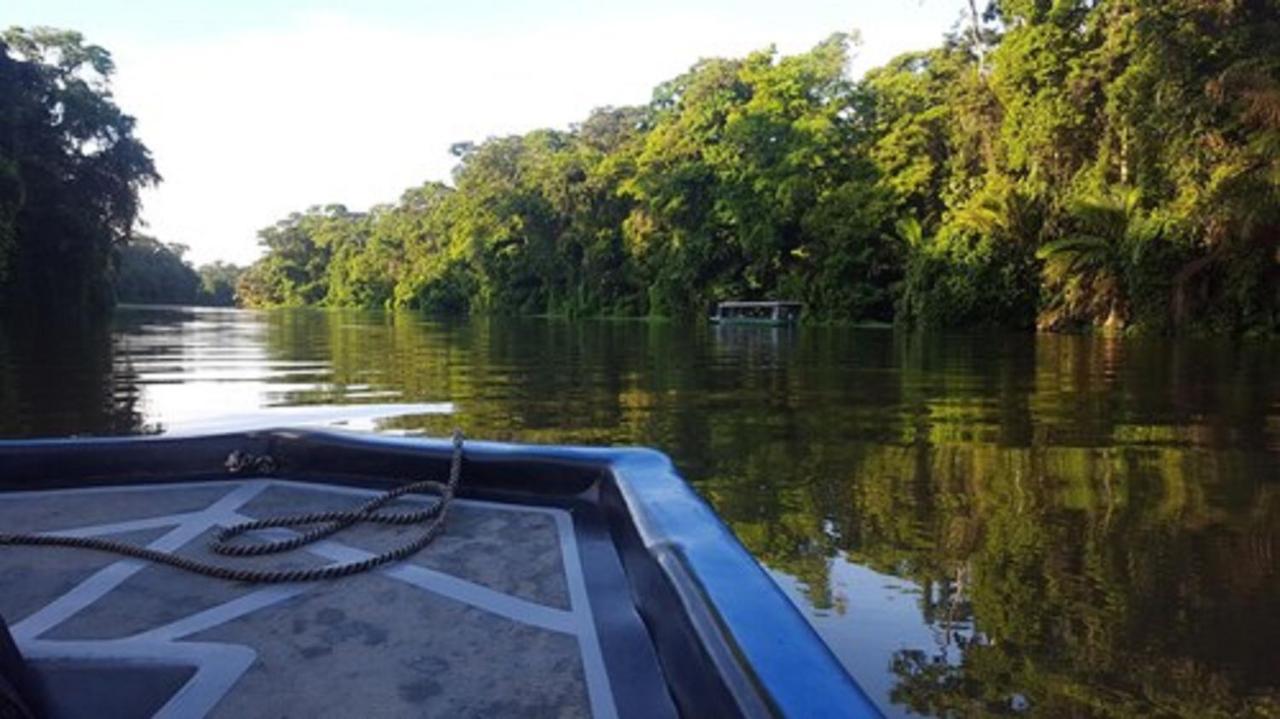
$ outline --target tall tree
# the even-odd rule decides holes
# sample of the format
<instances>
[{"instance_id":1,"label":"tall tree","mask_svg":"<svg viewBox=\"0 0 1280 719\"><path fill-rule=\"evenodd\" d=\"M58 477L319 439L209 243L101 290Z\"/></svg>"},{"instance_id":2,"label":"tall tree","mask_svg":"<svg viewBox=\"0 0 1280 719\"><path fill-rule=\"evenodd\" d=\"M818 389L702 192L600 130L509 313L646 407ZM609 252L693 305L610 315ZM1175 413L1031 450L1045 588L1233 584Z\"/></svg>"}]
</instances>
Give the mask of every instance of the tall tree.
<instances>
[{"instance_id":1,"label":"tall tree","mask_svg":"<svg viewBox=\"0 0 1280 719\"><path fill-rule=\"evenodd\" d=\"M200 297L201 279L197 272L183 259L188 247L176 243L166 245L150 237L138 235L120 252L116 280L116 297L120 302L140 304L196 304Z\"/></svg>"},{"instance_id":2,"label":"tall tree","mask_svg":"<svg viewBox=\"0 0 1280 719\"><path fill-rule=\"evenodd\" d=\"M107 50L87 43L79 33L42 28L11 28L0 35L0 189L0 309L92 311L111 306L112 297L113 252L129 240L137 217L139 188L160 180L146 147L133 136L134 120L115 105L109 88L114 66Z\"/></svg>"}]
</instances>

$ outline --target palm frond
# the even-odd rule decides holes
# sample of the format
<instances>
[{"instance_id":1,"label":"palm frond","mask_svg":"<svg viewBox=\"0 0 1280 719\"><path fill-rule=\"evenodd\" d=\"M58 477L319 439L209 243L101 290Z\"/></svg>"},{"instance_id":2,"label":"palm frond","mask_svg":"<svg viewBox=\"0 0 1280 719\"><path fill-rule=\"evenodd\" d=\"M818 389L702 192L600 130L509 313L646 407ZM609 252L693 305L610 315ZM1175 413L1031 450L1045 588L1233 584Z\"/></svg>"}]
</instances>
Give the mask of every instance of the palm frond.
<instances>
[{"instance_id":1,"label":"palm frond","mask_svg":"<svg viewBox=\"0 0 1280 719\"><path fill-rule=\"evenodd\" d=\"M1093 255L1111 252L1112 242L1106 238L1100 236L1080 233L1047 243L1041 246L1036 254L1037 259L1048 260L1064 253L1071 253Z\"/></svg>"},{"instance_id":2,"label":"palm frond","mask_svg":"<svg viewBox=\"0 0 1280 719\"><path fill-rule=\"evenodd\" d=\"M917 218L913 216L909 216L899 219L895 224L895 229L898 237L910 247L917 248L923 245L923 227Z\"/></svg>"}]
</instances>

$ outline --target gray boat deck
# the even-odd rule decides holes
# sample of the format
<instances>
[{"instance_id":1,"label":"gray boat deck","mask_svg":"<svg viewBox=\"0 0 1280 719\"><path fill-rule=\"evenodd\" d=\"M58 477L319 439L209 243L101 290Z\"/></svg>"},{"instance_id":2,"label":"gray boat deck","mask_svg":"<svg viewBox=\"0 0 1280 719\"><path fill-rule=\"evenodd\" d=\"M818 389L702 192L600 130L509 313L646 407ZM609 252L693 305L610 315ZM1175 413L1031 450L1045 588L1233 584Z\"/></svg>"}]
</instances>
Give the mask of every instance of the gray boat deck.
<instances>
[{"instance_id":1,"label":"gray boat deck","mask_svg":"<svg viewBox=\"0 0 1280 719\"><path fill-rule=\"evenodd\" d=\"M670 705L665 696L654 702L632 702L624 694L663 686L656 660L643 656L648 636L627 593L616 560L584 562L584 541L569 509L457 500L450 511L445 534L410 560L344 579L300 584L251 585L218 580L96 551L48 547L0 547L0 610L19 645L51 691L55 716L276 717L433 716L610 717ZM42 532L115 538L220 564L277 568L350 561L398 544L421 528L361 525L293 553L240 560L210 554L205 546L218 527L269 515L352 507L375 492L362 489L265 479L228 482L0 493L0 527L10 532ZM633 673L619 683L617 666Z\"/></svg>"}]
</instances>

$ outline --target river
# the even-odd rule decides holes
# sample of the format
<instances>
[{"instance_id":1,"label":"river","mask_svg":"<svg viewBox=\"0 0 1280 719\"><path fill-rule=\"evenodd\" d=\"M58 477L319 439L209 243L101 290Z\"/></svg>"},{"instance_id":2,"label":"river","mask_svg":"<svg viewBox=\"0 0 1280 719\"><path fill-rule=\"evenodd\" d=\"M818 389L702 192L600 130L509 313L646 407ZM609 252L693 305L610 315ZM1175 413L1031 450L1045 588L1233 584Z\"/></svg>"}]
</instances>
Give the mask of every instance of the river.
<instances>
[{"instance_id":1,"label":"river","mask_svg":"<svg viewBox=\"0 0 1280 719\"><path fill-rule=\"evenodd\" d=\"M0 437L212 431L286 424L325 424L410 435L441 435L456 425L475 438L528 442L645 445L663 450L761 561L855 677L890 715L927 714L1273 716L1280 712L1280 344L1262 341L1109 338L997 333L921 334L886 329L721 327L632 321L436 320L410 314L316 310L244 311L172 308L119 308L110 327L0 329Z\"/></svg>"}]
</instances>

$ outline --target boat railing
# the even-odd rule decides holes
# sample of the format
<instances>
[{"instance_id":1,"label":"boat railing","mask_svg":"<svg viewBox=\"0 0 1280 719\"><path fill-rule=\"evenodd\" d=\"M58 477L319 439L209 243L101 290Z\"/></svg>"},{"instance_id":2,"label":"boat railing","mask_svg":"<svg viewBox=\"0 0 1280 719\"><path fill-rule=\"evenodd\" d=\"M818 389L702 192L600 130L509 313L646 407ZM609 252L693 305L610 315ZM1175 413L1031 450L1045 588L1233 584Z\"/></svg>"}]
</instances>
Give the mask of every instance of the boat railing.
<instances>
[{"instance_id":1,"label":"boat railing","mask_svg":"<svg viewBox=\"0 0 1280 719\"><path fill-rule=\"evenodd\" d=\"M791 301L725 301L717 303L711 319L717 322L731 322L735 321L784 323L798 320L803 308L803 303Z\"/></svg>"}]
</instances>

